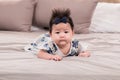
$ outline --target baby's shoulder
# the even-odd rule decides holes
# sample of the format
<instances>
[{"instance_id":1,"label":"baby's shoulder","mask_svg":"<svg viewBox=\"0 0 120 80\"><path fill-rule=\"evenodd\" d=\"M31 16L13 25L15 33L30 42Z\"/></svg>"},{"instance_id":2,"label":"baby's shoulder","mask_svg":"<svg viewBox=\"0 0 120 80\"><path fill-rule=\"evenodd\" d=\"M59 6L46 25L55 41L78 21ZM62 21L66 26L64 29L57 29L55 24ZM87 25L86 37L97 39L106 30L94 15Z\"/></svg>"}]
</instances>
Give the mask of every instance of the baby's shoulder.
<instances>
[{"instance_id":1,"label":"baby's shoulder","mask_svg":"<svg viewBox=\"0 0 120 80\"><path fill-rule=\"evenodd\" d=\"M37 40L45 42L44 41L50 40L50 35L47 33L43 34L42 34L37 37Z\"/></svg>"},{"instance_id":2,"label":"baby's shoulder","mask_svg":"<svg viewBox=\"0 0 120 80\"><path fill-rule=\"evenodd\" d=\"M49 33L45 33L38 36L40 37L37 38L49 37L50 37Z\"/></svg>"},{"instance_id":3,"label":"baby's shoulder","mask_svg":"<svg viewBox=\"0 0 120 80\"><path fill-rule=\"evenodd\" d=\"M79 41L80 40L74 39L72 39L72 47L78 47Z\"/></svg>"},{"instance_id":4,"label":"baby's shoulder","mask_svg":"<svg viewBox=\"0 0 120 80\"><path fill-rule=\"evenodd\" d=\"M74 39L73 37L72 42L73 43L79 43L79 40L78 39Z\"/></svg>"}]
</instances>

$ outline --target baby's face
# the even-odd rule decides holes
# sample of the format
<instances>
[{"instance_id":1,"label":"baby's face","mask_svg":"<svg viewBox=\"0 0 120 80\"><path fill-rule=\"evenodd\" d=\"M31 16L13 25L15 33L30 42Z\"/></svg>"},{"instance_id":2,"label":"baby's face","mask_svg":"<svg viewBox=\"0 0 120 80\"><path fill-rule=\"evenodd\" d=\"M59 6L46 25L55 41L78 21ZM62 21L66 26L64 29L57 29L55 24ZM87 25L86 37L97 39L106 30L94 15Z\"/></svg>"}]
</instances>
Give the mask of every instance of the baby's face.
<instances>
[{"instance_id":1,"label":"baby's face","mask_svg":"<svg viewBox=\"0 0 120 80\"><path fill-rule=\"evenodd\" d=\"M53 41L59 46L64 46L70 43L72 39L74 33L71 28L69 23L64 24L66 23L60 23L56 25L53 25L51 34L50 35Z\"/></svg>"}]
</instances>

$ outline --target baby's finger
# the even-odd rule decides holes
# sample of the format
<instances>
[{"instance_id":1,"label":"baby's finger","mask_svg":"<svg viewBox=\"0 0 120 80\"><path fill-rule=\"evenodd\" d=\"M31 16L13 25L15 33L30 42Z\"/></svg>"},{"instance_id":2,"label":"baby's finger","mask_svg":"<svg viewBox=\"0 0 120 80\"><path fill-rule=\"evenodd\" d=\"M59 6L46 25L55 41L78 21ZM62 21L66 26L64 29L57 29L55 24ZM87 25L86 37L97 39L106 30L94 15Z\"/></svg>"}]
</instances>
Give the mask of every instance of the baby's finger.
<instances>
[{"instance_id":1,"label":"baby's finger","mask_svg":"<svg viewBox=\"0 0 120 80\"><path fill-rule=\"evenodd\" d=\"M57 61L57 58L53 58L54 61Z\"/></svg>"},{"instance_id":2,"label":"baby's finger","mask_svg":"<svg viewBox=\"0 0 120 80\"><path fill-rule=\"evenodd\" d=\"M61 61L61 58L56 58L58 57L54 58L55 61Z\"/></svg>"}]
</instances>

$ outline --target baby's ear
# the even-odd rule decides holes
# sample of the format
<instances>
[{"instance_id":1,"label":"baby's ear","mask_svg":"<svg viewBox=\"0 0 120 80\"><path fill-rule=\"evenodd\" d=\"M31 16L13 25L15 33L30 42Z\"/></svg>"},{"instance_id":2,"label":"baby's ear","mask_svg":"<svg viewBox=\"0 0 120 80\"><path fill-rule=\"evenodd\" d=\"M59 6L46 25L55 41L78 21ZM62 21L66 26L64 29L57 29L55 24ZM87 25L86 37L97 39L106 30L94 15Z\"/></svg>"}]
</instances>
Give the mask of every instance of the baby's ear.
<instances>
[{"instance_id":1,"label":"baby's ear","mask_svg":"<svg viewBox=\"0 0 120 80\"><path fill-rule=\"evenodd\" d=\"M75 34L73 29L72 34L74 35Z\"/></svg>"}]
</instances>

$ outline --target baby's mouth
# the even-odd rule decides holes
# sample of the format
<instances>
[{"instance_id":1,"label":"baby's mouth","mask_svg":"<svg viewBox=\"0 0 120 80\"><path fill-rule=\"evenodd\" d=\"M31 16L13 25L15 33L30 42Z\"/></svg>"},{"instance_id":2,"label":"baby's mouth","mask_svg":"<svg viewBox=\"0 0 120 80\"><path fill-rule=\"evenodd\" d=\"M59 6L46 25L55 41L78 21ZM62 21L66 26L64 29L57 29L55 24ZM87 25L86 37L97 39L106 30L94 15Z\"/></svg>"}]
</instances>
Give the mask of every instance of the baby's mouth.
<instances>
[{"instance_id":1,"label":"baby's mouth","mask_svg":"<svg viewBox=\"0 0 120 80\"><path fill-rule=\"evenodd\" d=\"M66 40L60 40L59 43L62 44L66 44Z\"/></svg>"},{"instance_id":2,"label":"baby's mouth","mask_svg":"<svg viewBox=\"0 0 120 80\"><path fill-rule=\"evenodd\" d=\"M66 42L66 40L59 40L59 42Z\"/></svg>"}]
</instances>

